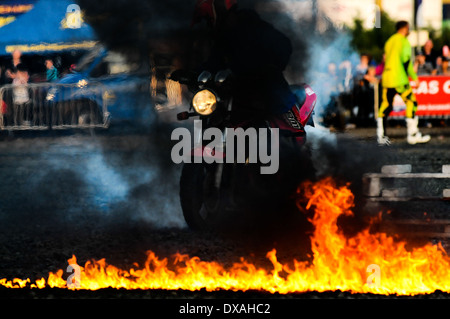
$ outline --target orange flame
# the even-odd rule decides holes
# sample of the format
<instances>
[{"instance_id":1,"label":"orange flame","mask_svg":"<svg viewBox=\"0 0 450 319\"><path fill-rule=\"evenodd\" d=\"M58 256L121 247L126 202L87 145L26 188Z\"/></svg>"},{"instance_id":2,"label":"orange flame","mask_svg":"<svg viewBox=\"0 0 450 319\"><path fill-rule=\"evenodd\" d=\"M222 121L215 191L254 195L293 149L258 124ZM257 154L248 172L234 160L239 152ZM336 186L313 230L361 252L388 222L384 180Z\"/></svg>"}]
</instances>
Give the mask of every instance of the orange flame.
<instances>
[{"instance_id":1,"label":"orange flame","mask_svg":"<svg viewBox=\"0 0 450 319\"><path fill-rule=\"evenodd\" d=\"M347 239L339 230L337 223L338 217L342 215L352 216L353 195L347 186L337 187L329 177L316 184L306 183L301 189L308 200L306 208L314 208L314 217L310 220L316 228L311 238L312 258L311 262L294 260L292 264L281 264L277 259L275 250L268 252L267 256L274 268L269 271L259 268L243 259L227 268L216 262L206 262L198 258L180 254L176 254L172 263L166 258L160 259L151 251L147 251L147 259L143 268L134 263L135 268L123 270L106 263L104 259L86 262L85 267L80 267L79 287L70 289L89 289L94 290L104 288L191 290L205 289L211 291L223 289L236 291L259 290L283 294L297 292L318 291L318 292L339 290L355 293L366 293L408 295L430 293L439 290L450 293L450 260L440 244L436 245L429 244L409 251L405 248L406 242L399 242L384 233L371 234L368 228ZM11 288L22 288L28 286L35 288L54 287L67 288L67 282L63 279L64 271L59 269L56 273L50 273L47 279L41 278L31 285L29 279L25 280L15 279L11 281L0 279L0 285ZM69 264L77 264L74 256L68 260Z\"/></svg>"}]
</instances>

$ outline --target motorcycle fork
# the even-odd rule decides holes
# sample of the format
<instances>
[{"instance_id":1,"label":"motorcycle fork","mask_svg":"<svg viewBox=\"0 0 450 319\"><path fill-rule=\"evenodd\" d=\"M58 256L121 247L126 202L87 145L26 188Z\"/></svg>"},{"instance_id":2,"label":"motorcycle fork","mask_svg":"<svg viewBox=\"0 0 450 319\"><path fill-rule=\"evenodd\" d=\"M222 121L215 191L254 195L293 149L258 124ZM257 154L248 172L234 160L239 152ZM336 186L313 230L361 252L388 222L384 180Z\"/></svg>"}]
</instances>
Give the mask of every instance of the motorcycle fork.
<instances>
[{"instance_id":1,"label":"motorcycle fork","mask_svg":"<svg viewBox=\"0 0 450 319\"><path fill-rule=\"evenodd\" d=\"M217 190L221 190L222 192L222 186L224 170L224 164L226 160L226 124L225 127L222 131L222 148L223 149L219 150L225 154L225 156L221 162L217 162L216 164L214 176L214 186ZM233 102L233 98L230 98L228 102L227 107L228 114L224 122L228 122L230 119L230 115L232 110ZM230 181L229 180L231 187L232 187L234 179L235 179L234 173L233 173ZM233 167L233 172L236 170ZM201 138L198 140L200 142Z\"/></svg>"},{"instance_id":2,"label":"motorcycle fork","mask_svg":"<svg viewBox=\"0 0 450 319\"><path fill-rule=\"evenodd\" d=\"M214 183L214 186L218 189L220 189L222 184L223 176L224 163L226 160L226 155L225 156L222 161L217 163L216 168ZM226 154L226 134L226 130L225 128L222 132L222 148L220 151Z\"/></svg>"},{"instance_id":3,"label":"motorcycle fork","mask_svg":"<svg viewBox=\"0 0 450 319\"><path fill-rule=\"evenodd\" d=\"M222 151L224 152L225 156L222 162L217 163L215 167L214 187L222 193L229 200L227 200L229 207L233 208L238 207L235 196L236 194L236 185L239 179L239 173L236 166L236 163L231 163L225 167L226 153L226 129L224 129L222 134L223 134L223 147Z\"/></svg>"},{"instance_id":4,"label":"motorcycle fork","mask_svg":"<svg viewBox=\"0 0 450 319\"><path fill-rule=\"evenodd\" d=\"M218 189L222 188L221 187L223 172L224 163L217 163L216 168L215 176L214 181L214 187Z\"/></svg>"}]
</instances>

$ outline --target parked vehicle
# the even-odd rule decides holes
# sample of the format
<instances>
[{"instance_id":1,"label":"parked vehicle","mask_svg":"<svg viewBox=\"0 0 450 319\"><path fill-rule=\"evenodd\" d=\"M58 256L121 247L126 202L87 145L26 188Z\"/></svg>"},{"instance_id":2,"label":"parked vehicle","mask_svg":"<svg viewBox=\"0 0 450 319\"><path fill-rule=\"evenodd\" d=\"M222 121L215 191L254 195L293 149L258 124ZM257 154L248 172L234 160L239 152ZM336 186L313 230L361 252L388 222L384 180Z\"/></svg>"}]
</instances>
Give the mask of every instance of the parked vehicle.
<instances>
[{"instance_id":1,"label":"parked vehicle","mask_svg":"<svg viewBox=\"0 0 450 319\"><path fill-rule=\"evenodd\" d=\"M48 91L46 98L47 102L52 106L53 114L52 119L53 125L99 125L108 126L111 121L136 121L141 122L146 120L151 114L150 79L149 71L139 63L130 61L121 53L108 50L101 46L97 46L80 59L72 72L59 79Z\"/></svg>"}]
</instances>

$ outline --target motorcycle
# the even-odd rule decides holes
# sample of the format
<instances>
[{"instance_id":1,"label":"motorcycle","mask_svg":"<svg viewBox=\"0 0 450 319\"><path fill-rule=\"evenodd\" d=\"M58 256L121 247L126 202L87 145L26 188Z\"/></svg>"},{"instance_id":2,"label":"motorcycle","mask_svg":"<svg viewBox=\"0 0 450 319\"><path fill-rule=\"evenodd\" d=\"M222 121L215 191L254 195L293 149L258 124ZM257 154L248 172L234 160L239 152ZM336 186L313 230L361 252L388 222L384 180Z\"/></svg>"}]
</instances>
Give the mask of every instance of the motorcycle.
<instances>
[{"instance_id":1,"label":"motorcycle","mask_svg":"<svg viewBox=\"0 0 450 319\"><path fill-rule=\"evenodd\" d=\"M305 125L313 125L312 116L317 98L315 93L308 84L291 85L290 88L297 98L297 103L286 113L279 115L271 115L255 116L255 112L241 107L236 89L232 72L228 70L222 70L213 75L207 70L198 75L182 70L177 70L170 75L170 79L188 86L193 95L189 111L178 113L176 118L180 121L196 118L197 134L194 138L196 142L189 155L190 160L184 163L180 180L180 200L185 221L192 230L211 230L243 216L243 212L260 212L264 210L274 211L294 193L302 179L313 177L314 171L311 159L305 146L306 140ZM253 160L251 147L256 144L266 151L266 155L270 153L278 152L278 171L263 175L263 168L267 168L267 161ZM220 141L213 145L202 138L209 128L221 133ZM236 138L228 132L244 132L244 141L250 142L239 144L229 139ZM252 140L253 135L248 132L256 133L256 138Z\"/></svg>"}]
</instances>

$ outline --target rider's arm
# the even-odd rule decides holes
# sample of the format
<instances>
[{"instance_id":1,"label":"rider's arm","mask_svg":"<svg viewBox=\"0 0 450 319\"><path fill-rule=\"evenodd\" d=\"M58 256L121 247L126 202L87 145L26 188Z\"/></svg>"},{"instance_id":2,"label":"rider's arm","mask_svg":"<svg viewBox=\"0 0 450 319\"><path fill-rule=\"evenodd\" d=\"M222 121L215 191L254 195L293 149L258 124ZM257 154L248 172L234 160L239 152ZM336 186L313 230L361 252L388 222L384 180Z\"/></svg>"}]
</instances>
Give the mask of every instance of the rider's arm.
<instances>
[{"instance_id":1,"label":"rider's arm","mask_svg":"<svg viewBox=\"0 0 450 319\"><path fill-rule=\"evenodd\" d=\"M405 38L403 42L401 54L401 60L404 66L406 72L408 76L412 78L415 82L418 78L416 71L414 70L414 66L411 60L411 47L408 40Z\"/></svg>"}]
</instances>

